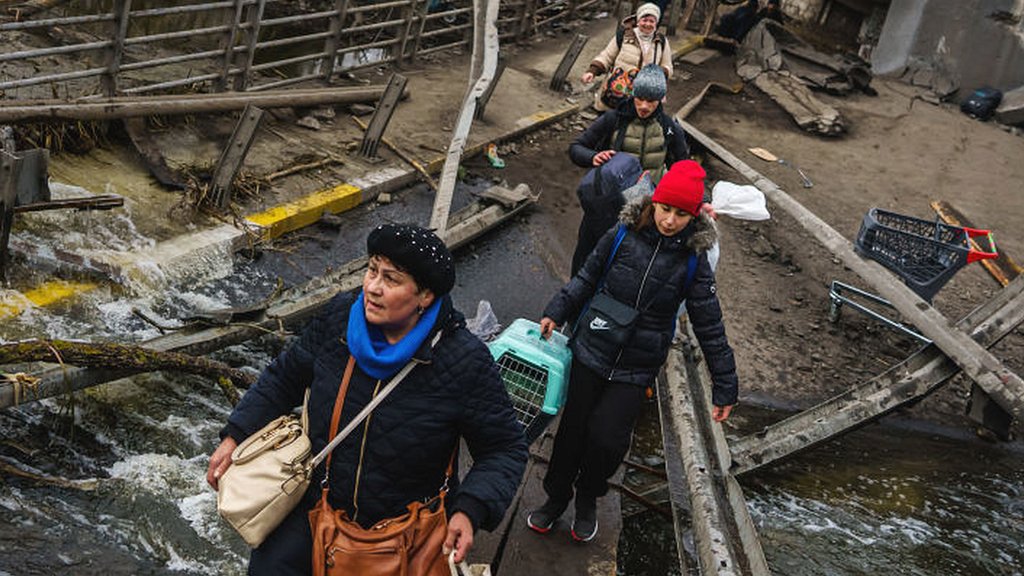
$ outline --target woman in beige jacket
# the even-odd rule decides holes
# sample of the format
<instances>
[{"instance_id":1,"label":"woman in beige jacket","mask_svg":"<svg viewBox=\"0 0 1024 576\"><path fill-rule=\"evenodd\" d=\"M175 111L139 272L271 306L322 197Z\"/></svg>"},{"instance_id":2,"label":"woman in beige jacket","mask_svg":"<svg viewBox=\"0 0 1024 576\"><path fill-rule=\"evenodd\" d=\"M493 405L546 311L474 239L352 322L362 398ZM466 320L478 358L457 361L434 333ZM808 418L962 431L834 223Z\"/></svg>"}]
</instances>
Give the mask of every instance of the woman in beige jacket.
<instances>
[{"instance_id":1,"label":"woman in beige jacket","mask_svg":"<svg viewBox=\"0 0 1024 576\"><path fill-rule=\"evenodd\" d=\"M638 8L636 14L625 18L616 34L590 64L587 71L580 77L583 83L588 84L600 75L609 74L612 79L623 74L634 74L647 64L657 64L665 72L666 80L671 78L673 73L672 54L666 37L656 30L662 13L656 4L646 3ZM595 95L595 108L600 111L605 111L615 107L625 98L618 99L608 91L608 83L607 79Z\"/></svg>"}]
</instances>

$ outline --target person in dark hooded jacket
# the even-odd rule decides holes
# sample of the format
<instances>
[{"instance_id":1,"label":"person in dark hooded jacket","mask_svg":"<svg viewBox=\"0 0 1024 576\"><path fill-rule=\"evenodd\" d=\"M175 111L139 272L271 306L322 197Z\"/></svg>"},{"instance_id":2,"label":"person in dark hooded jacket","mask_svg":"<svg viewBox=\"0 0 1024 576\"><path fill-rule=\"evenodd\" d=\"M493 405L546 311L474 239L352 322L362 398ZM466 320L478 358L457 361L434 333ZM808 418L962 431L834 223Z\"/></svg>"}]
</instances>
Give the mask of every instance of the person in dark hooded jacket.
<instances>
[{"instance_id":1,"label":"person in dark hooded jacket","mask_svg":"<svg viewBox=\"0 0 1024 576\"><path fill-rule=\"evenodd\" d=\"M680 303L685 300L688 319L699 342L713 382L712 418L724 422L738 398L738 384L733 353L727 339L716 291L714 274L706 255L717 237L712 217L702 209L705 171L695 162L686 160L676 163L659 183L652 197L641 197L625 205L620 216L625 235L614 227L604 235L579 272L549 301L540 324L542 335L549 335L556 326L576 320L598 291L637 311L629 341L611 351L604 340L585 339L582 332L602 333L598 317L575 330L569 390L544 482L548 501L528 515L528 526L539 533L548 533L575 495L575 514L571 535L578 541L590 541L597 533L596 500L607 492L609 479L619 466L628 449L634 423L645 398L645 387L652 386L667 356Z\"/></svg>"},{"instance_id":2,"label":"person in dark hooded jacket","mask_svg":"<svg viewBox=\"0 0 1024 576\"><path fill-rule=\"evenodd\" d=\"M601 237L617 223L619 213L626 201L625 192L632 190L642 191L649 195L653 188L648 177L636 156L626 153L614 155L608 162L589 170L581 181L577 189L577 195L582 211L582 217L578 233L578 238L571 264L571 277L577 273Z\"/></svg>"},{"instance_id":3,"label":"person in dark hooded jacket","mask_svg":"<svg viewBox=\"0 0 1024 576\"><path fill-rule=\"evenodd\" d=\"M356 361L341 413L339 429L351 420L407 362L418 363L401 383L331 454L328 503L366 529L406 512L408 504L436 496L445 481L450 488L446 506L449 517L445 546L455 550L459 562L472 545L474 529L494 529L503 517L525 469L527 446L499 373L486 346L466 329L464 316L454 309L448 293L456 281L453 260L443 242L432 232L415 226L387 224L374 229L367 238L369 261L360 292L335 295L290 347L268 366L232 412L221 434L222 442L210 458L207 480L216 489L236 445L274 419L302 404L305 388L310 388L309 411L311 450L316 454L328 444L331 417L349 357ZM310 575L313 542L307 513L318 503L325 465L316 467L308 491L296 509L250 555L249 574ZM446 470L461 437L466 442L474 463L460 483L457 475L446 479Z\"/></svg>"}]
</instances>

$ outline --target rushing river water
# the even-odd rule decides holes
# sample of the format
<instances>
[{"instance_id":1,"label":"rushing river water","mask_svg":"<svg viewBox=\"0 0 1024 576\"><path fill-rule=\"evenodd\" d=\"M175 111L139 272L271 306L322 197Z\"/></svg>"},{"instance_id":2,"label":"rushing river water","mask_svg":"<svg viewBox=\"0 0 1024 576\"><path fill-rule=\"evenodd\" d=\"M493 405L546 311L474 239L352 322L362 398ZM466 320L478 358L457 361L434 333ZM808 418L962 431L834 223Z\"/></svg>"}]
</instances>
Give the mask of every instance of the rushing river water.
<instances>
[{"instance_id":1,"label":"rushing river water","mask_svg":"<svg viewBox=\"0 0 1024 576\"><path fill-rule=\"evenodd\" d=\"M205 484L206 465L230 406L210 380L156 372L64 397L27 404L0 412L0 574L244 574L246 546L217 518L214 493ZM872 426L741 481L774 574L789 576L884 574L917 575L1024 575L1024 465L1019 444L988 445L973 437L889 424ZM422 188L402 193L391 207L364 207L346 214L346 226L339 230L318 227L283 250L268 252L256 261L238 259L230 276L218 279L226 264L211 265L209 281L131 295L100 287L67 307L34 310L0 321L0 340L37 336L117 340L150 338L158 332L130 312L136 306L169 323L197 308L216 308L260 301L282 276L290 286L360 254L364 231L381 219L402 220L425 212L433 196ZM456 304L471 315L479 299L489 299L505 325L516 317L534 318L560 282L545 265L537 221L529 214L459 254ZM659 516L629 505L620 547L620 574L639 575L674 574L675 548L670 524ZM131 246L148 245L146 237L114 213L71 222ZM281 344L276 337L219 352L218 359L254 369L264 367ZM741 406L732 423L750 431L784 415ZM653 403L640 433L643 456L659 455ZM40 242L46 241L47 221L28 227ZM67 481L37 481L15 472ZM69 241L80 237L63 228L59 235Z\"/></svg>"},{"instance_id":2,"label":"rushing river water","mask_svg":"<svg viewBox=\"0 0 1024 576\"><path fill-rule=\"evenodd\" d=\"M894 574L910 576L1020 576L1024 571L1024 449L1019 443L991 445L959 430L901 420L865 428L818 448L740 479L772 573L787 576L822 576ZM620 573L632 576L679 574L678 568L665 569L676 560L672 524L657 514L628 502L620 548ZM781 412L744 405L734 413L737 426L750 430L786 416ZM637 446L657 456L657 416L653 405L639 428Z\"/></svg>"}]
</instances>

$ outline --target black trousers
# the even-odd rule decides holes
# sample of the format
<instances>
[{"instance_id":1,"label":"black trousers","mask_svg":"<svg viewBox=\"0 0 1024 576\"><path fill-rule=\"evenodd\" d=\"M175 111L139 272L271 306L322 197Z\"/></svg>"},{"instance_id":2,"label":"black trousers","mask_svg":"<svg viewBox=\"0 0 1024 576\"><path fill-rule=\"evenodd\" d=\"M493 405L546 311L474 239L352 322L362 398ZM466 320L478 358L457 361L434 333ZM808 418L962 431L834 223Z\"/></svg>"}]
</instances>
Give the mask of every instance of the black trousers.
<instances>
[{"instance_id":1,"label":"black trousers","mask_svg":"<svg viewBox=\"0 0 1024 576\"><path fill-rule=\"evenodd\" d=\"M313 482L300 503L267 538L260 546L251 551L248 572L248 576L307 576L312 573L312 551L313 541L307 513L318 503L320 491L319 483Z\"/></svg>"},{"instance_id":2,"label":"black trousers","mask_svg":"<svg viewBox=\"0 0 1024 576\"><path fill-rule=\"evenodd\" d=\"M629 449L632 432L645 397L645 387L637 384L610 381L573 359L569 387L566 403L555 438L552 455L544 481L544 487L550 499L567 502L576 494L591 499L602 496L608 492L608 479L614 474Z\"/></svg>"}]
</instances>

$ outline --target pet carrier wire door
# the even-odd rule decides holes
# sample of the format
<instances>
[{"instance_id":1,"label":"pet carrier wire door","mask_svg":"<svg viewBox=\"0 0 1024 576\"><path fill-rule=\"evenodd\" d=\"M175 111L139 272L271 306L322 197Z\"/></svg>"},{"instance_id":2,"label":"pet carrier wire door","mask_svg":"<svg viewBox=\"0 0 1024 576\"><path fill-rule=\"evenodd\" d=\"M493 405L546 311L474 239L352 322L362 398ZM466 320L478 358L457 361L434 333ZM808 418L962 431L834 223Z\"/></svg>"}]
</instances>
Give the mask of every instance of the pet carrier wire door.
<instances>
[{"instance_id":1,"label":"pet carrier wire door","mask_svg":"<svg viewBox=\"0 0 1024 576\"><path fill-rule=\"evenodd\" d=\"M999 257L991 231L949 225L938 221L930 221L873 208L864 217L855 244L855 250L862 255L874 259L894 272L919 296L930 303L934 296L954 274L968 263ZM871 303L891 306L885 299L834 280L830 292L830 320L836 322L844 303L896 329L927 342L927 339L899 323L845 296L842 292L851 292ZM973 248L971 238L986 237L989 252Z\"/></svg>"},{"instance_id":2,"label":"pet carrier wire door","mask_svg":"<svg viewBox=\"0 0 1024 576\"><path fill-rule=\"evenodd\" d=\"M564 404L572 355L565 335L554 331L548 340L542 339L539 324L528 320L517 319L488 345L509 394L518 419L525 429L528 442L532 443L543 431Z\"/></svg>"}]
</instances>

